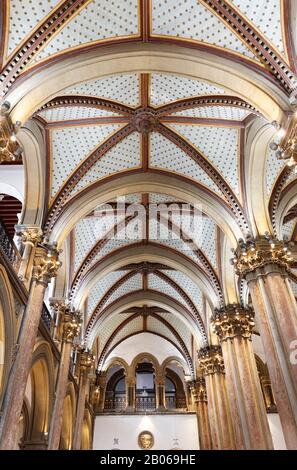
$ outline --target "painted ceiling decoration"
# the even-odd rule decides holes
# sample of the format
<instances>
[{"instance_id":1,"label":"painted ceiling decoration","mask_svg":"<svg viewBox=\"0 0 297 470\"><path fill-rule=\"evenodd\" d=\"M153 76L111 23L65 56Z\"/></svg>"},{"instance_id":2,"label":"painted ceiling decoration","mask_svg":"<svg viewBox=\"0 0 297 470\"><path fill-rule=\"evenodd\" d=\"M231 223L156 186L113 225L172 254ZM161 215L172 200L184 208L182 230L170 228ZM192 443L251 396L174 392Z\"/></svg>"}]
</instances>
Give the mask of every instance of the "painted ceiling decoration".
<instances>
[{"instance_id":1,"label":"painted ceiling decoration","mask_svg":"<svg viewBox=\"0 0 297 470\"><path fill-rule=\"evenodd\" d=\"M29 124L39 129L45 141L47 202L43 231L48 238L70 208L81 204L79 220L70 221L72 229L63 242L66 260L69 264L68 281L70 288L69 300L83 312L84 339L87 344L98 339L98 369L117 346L131 336L149 332L174 344L192 371L197 345L207 345L207 309L223 306L225 291L222 263L227 235L220 224L220 219L229 216L238 233L245 237L250 234L251 223L247 197L248 186L245 150L249 143L248 133L254 124L260 122L269 125L266 114L249 98L215 82L216 74L198 79L189 69L179 74L166 72L157 67L148 71L139 67L116 74L108 70L89 79L74 76L71 86L61 81L56 92L36 106ZM259 90L273 89L280 102L294 98L297 84L293 42L284 18L290 14L282 0L67 0L2 0L1 7L0 84L3 99L9 101L15 90L30 77L73 58L78 61L90 52L96 56L128 45L175 48L182 46L202 57L208 56L222 62L226 59L235 78L238 70L244 75L255 73ZM295 181L296 174L282 160L278 160L269 144L256 157L265 160L263 182L266 203L275 232L277 226L276 211ZM166 187L154 190L129 187L120 210L115 196L122 177L166 178ZM194 237L192 224L196 201L174 195L169 183L177 180L186 195L189 188L205 202ZM297 211L294 205L285 213L281 226L282 236L295 240L297 232ZM113 189L113 196L84 210L85 196L97 194L104 185ZM139 205L142 209L146 227L139 231L138 216ZM152 217L151 207L162 204L162 209ZM183 226L179 226L180 212L186 204L187 209L183 216ZM246 292L242 283L238 289L242 299Z\"/></svg>"}]
</instances>

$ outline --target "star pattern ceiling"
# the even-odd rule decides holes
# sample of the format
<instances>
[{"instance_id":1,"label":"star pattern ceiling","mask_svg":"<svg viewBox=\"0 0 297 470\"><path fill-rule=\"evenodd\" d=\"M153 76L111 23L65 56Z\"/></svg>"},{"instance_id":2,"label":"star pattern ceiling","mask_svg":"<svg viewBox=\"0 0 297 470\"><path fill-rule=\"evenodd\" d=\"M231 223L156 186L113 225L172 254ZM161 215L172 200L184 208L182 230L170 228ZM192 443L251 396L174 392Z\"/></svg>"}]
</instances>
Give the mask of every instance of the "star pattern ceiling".
<instances>
[{"instance_id":1,"label":"star pattern ceiling","mask_svg":"<svg viewBox=\"0 0 297 470\"><path fill-rule=\"evenodd\" d=\"M243 139L246 128L261 113L238 96L210 81L155 71L151 73L122 73L82 82L78 76L76 85L62 89L32 117L46 133L48 167L47 182L49 190L47 227L52 227L62 210L81 193L119 176L133 172L162 174L179 177L182 182L190 181L203 190L208 198L216 198L244 227L246 214L244 199ZM82 53L90 48L136 41L182 45L226 55L245 65L267 73L276 85L288 92L292 75L289 69L290 56L284 28L282 2L278 0L251 1L233 0L218 2L210 0L112 0L70 0L63 11L65 2L56 0L28 0L21 2L12 0L2 3L2 17L7 26L7 34L2 36L2 82L5 95L29 68L35 70L52 60L62 60L69 52ZM144 236L131 236L135 230L133 214L118 216L116 223L109 213L102 215L102 207L94 207L93 211L78 222L67 240L72 256L70 274L72 286L71 297L73 301L88 273L106 259L137 245L144 250L153 245L182 257L202 273L213 287L220 302L222 297L219 232L217 224L203 213L198 246L188 240L186 227L176 238L175 213L162 219L150 220ZM149 268L140 259L138 265L111 270L88 293L85 304L86 313L85 330L87 336L105 308L138 291L153 291L166 296L189 311L189 317L204 318L206 292L185 273L168 266ZM100 355L106 348L105 355L120 341L129 335L148 330L174 341L181 338L186 350L185 355L190 354L193 337L189 324L166 310L157 317L141 315L120 327L131 315L116 315L99 325ZM180 204L185 202L166 194L144 192L126 197L126 206L140 202L145 208L146 218L151 203ZM271 201L284 166L267 148L266 182L267 199ZM233 25L217 13L215 7L226 8L233 10ZM258 40L258 48L251 43L242 28L243 19ZM283 233L290 237L294 233L295 218L284 221ZM202 320L199 324L201 341L206 340ZM289 184L295 176L289 175L285 184ZM153 234L157 232L162 236L156 239ZM174 328L166 326L162 319ZM164 221L169 227L166 232Z\"/></svg>"}]
</instances>

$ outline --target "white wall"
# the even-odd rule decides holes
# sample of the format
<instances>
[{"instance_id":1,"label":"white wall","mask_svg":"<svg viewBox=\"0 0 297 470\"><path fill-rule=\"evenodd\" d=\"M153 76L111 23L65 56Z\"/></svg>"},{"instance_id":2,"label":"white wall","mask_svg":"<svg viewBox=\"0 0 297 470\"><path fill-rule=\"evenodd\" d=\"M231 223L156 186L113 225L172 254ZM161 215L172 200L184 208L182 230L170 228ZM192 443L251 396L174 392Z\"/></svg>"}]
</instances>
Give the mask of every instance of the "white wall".
<instances>
[{"instance_id":1,"label":"white wall","mask_svg":"<svg viewBox=\"0 0 297 470\"><path fill-rule=\"evenodd\" d=\"M160 364L169 357L174 356L181 358L184 363L184 359L178 350L168 341L158 336L148 333L141 333L131 337L119 344L112 352L107 359L108 362L112 357L120 357L130 364L137 355L144 352L149 353L155 356Z\"/></svg>"},{"instance_id":2,"label":"white wall","mask_svg":"<svg viewBox=\"0 0 297 470\"><path fill-rule=\"evenodd\" d=\"M271 433L274 447L275 450L287 450L286 445L284 439L282 428L279 416L278 414L271 413L266 416L268 416L268 420Z\"/></svg>"},{"instance_id":3,"label":"white wall","mask_svg":"<svg viewBox=\"0 0 297 470\"><path fill-rule=\"evenodd\" d=\"M21 165L1 165L0 182L0 194L7 194L16 198L22 202L24 202L24 167Z\"/></svg>"},{"instance_id":4,"label":"white wall","mask_svg":"<svg viewBox=\"0 0 297 470\"><path fill-rule=\"evenodd\" d=\"M95 420L93 446L93 450L109 450L115 448L126 450L139 450L138 443L138 436L141 432L146 430L151 431L154 436L154 446L152 450L167 450L177 448L188 450L199 450L198 431L196 414L187 414L173 415L128 415L106 416L97 416ZM115 443L114 439L118 439L118 444Z\"/></svg>"}]
</instances>

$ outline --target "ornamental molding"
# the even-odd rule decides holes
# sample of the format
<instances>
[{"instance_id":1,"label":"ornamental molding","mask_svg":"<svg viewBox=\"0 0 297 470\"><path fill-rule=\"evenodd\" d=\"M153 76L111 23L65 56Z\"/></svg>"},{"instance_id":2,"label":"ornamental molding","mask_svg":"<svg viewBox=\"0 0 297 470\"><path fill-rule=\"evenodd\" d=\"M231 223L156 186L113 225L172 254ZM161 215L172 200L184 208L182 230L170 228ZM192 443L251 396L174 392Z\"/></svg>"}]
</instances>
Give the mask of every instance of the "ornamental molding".
<instances>
[{"instance_id":1,"label":"ornamental molding","mask_svg":"<svg viewBox=\"0 0 297 470\"><path fill-rule=\"evenodd\" d=\"M211 319L211 326L213 330L218 336L221 342L238 337L251 340L253 329L255 325L254 318L254 311L248 307L244 308L240 305L232 304L234 305L228 305L221 309L216 309Z\"/></svg>"},{"instance_id":2,"label":"ornamental molding","mask_svg":"<svg viewBox=\"0 0 297 470\"><path fill-rule=\"evenodd\" d=\"M225 374L225 369L224 364L221 347L219 346L215 346L211 347L207 347L202 349L198 352L198 362L204 377L215 374Z\"/></svg>"},{"instance_id":3,"label":"ornamental molding","mask_svg":"<svg viewBox=\"0 0 297 470\"><path fill-rule=\"evenodd\" d=\"M250 238L245 242L243 239L239 240L237 249L233 250L234 256L231 260L231 264L234 266L236 274L242 278L246 278L248 274L252 273L259 274L259 269L273 266L273 265L285 271L288 271L294 261L290 250L294 247L294 242L282 241L272 238L267 233L264 237L256 239ZM264 274L268 273L269 269L264 269Z\"/></svg>"}]
</instances>

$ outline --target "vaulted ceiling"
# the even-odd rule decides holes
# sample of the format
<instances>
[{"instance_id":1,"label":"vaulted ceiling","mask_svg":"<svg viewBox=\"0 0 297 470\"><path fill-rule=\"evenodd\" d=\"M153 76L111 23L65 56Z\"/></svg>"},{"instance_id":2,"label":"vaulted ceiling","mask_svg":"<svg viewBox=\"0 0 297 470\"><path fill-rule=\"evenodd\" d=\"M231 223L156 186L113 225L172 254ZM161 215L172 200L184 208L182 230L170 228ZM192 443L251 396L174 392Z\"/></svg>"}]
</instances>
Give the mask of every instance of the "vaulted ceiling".
<instances>
[{"instance_id":1,"label":"vaulted ceiling","mask_svg":"<svg viewBox=\"0 0 297 470\"><path fill-rule=\"evenodd\" d=\"M159 70L101 74L87 81L75 75L72 86L59 83L56 90L34 110L31 119L44 136L46 159L46 212L44 228L49 235L62 214L75 204L83 204L81 197L96 194L105 182L112 188L113 196L102 205L94 205L73 222L65 241L67 248L67 278L71 301L84 312L84 340L96 344L99 368L118 343L143 331L156 334L174 344L193 371L195 343L206 344L208 340L207 304L212 308L224 302L224 275L223 262L225 237L223 227L212 214L213 207L234 221L239 233L250 233L246 156L249 129L256 122L269 122L263 107L230 88L218 85L216 73L204 79L193 79L186 69L181 73L166 73ZM242 66L247 78L253 73L274 89L276 94L288 97L296 87L294 45L290 28L291 1L283 0L199 0L27 0L3 0L0 7L2 27L1 53L3 96L9 100L23 83L47 69L74 58L79 60L92 50L98 55L108 46L135 44L164 45L212 54L216 60ZM267 162L262 177L265 204L273 222L278 204L294 182L295 175L266 145L263 157ZM176 218L185 201L170 188L173 176L182 189L189 183L209 203L210 211L202 207L199 241L193 241L185 229L178 231ZM118 184L123 176L145 174L157 179L167 177L168 191L134 190L132 184L115 221L114 216ZM290 238L296 236L296 207L292 207L283 220L282 233ZM145 233L134 235L136 205L143 205L146 222ZM150 206L163 203L163 212L154 218L149 215ZM187 201L189 222L196 201Z\"/></svg>"}]
</instances>

